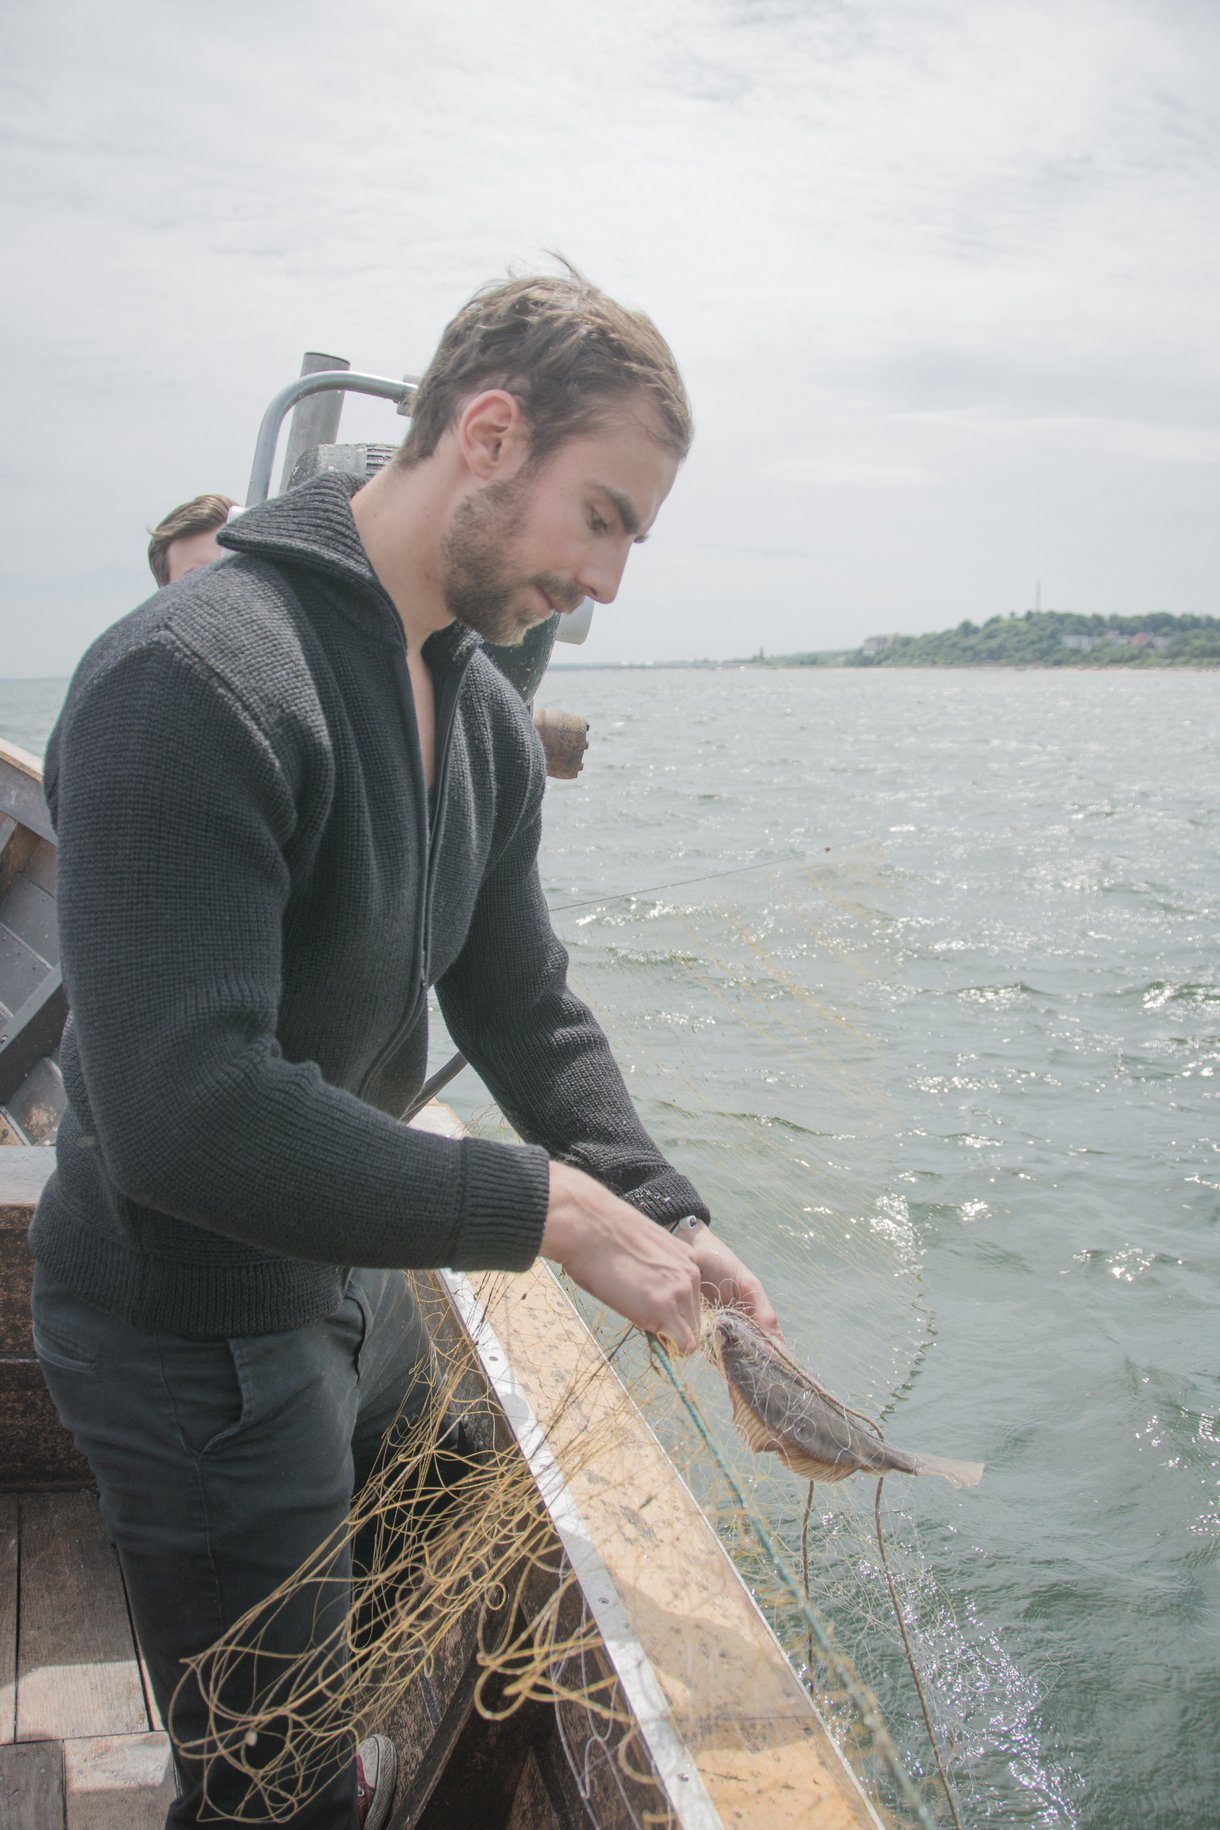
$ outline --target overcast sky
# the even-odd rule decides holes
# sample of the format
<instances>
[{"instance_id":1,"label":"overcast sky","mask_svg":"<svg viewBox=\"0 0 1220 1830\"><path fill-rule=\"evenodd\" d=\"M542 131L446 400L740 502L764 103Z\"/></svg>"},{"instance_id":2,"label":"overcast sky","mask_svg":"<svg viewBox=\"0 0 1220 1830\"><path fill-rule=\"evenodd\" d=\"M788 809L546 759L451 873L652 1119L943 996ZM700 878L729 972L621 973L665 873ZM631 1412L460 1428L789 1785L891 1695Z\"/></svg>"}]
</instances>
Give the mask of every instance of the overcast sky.
<instances>
[{"instance_id":1,"label":"overcast sky","mask_svg":"<svg viewBox=\"0 0 1220 1830\"><path fill-rule=\"evenodd\" d=\"M1092 612L1216 611L1220 370L1220 10L1212 0L692 0L369 1L348 10L306 1L53 3L9 11L3 77L6 410L2 676L64 673L96 633L147 594L146 528L178 501L209 488L244 497L259 416L311 347L388 375L422 368L446 319L479 283L559 249L615 294L651 312L677 351L696 406L698 442L648 546L633 556L617 605L599 611L581 659L654 659L852 645L875 631L920 631L1031 605ZM392 408L348 406L344 436L398 436Z\"/></svg>"}]
</instances>

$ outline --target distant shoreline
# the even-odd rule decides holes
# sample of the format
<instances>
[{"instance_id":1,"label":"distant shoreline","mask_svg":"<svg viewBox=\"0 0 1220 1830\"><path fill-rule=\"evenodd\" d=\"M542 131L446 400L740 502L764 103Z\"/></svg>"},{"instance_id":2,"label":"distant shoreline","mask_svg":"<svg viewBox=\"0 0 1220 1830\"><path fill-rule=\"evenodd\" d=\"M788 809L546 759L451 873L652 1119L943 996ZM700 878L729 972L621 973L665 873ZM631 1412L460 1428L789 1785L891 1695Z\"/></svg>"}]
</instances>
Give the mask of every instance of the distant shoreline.
<instances>
[{"instance_id":1,"label":"distant shoreline","mask_svg":"<svg viewBox=\"0 0 1220 1830\"><path fill-rule=\"evenodd\" d=\"M856 648L767 654L761 646L754 655L721 660L700 658L653 663L583 663L587 666L656 666L694 669L797 668L892 669L931 671L978 669L1059 672L1065 669L1097 671L1220 667L1220 617L1157 611L1141 617L1112 617L1039 610L992 616L980 625L966 619L951 629L920 635L896 633L870 636ZM559 664L578 668L581 661Z\"/></svg>"},{"instance_id":2,"label":"distant shoreline","mask_svg":"<svg viewBox=\"0 0 1220 1830\"><path fill-rule=\"evenodd\" d=\"M745 657L717 661L695 660L637 661L551 661L547 676L571 672L604 671L836 671L873 672L879 670L857 667L841 661L811 662L768 658L762 662ZM1217 671L1220 660L1200 660L1128 665L1125 669L1112 664L1079 662L1065 666L1043 663L908 663L881 671L944 673L1014 672L1035 671L1061 675L1064 671L1100 673L1131 672L1138 674L1191 671ZM0 688L12 686L31 687L40 685L67 684L72 675L0 676Z\"/></svg>"},{"instance_id":3,"label":"distant shoreline","mask_svg":"<svg viewBox=\"0 0 1220 1830\"><path fill-rule=\"evenodd\" d=\"M718 661L694 660L597 662L593 661L551 661L547 677L568 672L603 671L714 671L891 672L957 673L1040 672L1057 675L1085 672L1097 674L1125 673L1140 675L1220 670L1220 659L1117 664L1102 662L1041 663L1019 662L897 663L881 669L840 661L810 662L784 658L768 659L744 658Z\"/></svg>"}]
</instances>

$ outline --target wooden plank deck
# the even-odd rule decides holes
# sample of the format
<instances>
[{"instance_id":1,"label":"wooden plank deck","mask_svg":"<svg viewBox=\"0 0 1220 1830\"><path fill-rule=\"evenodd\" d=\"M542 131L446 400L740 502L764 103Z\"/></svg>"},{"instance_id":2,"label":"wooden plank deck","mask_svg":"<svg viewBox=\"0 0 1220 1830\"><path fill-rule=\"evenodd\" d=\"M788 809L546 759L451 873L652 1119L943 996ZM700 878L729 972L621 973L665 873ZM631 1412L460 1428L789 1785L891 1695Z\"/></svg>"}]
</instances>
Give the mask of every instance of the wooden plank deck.
<instances>
[{"instance_id":1,"label":"wooden plank deck","mask_svg":"<svg viewBox=\"0 0 1220 1830\"><path fill-rule=\"evenodd\" d=\"M119 1566L91 1491L0 1495L0 1823L8 1830L159 1830L174 1794L169 1743L153 1714L131 1624Z\"/></svg>"}]
</instances>

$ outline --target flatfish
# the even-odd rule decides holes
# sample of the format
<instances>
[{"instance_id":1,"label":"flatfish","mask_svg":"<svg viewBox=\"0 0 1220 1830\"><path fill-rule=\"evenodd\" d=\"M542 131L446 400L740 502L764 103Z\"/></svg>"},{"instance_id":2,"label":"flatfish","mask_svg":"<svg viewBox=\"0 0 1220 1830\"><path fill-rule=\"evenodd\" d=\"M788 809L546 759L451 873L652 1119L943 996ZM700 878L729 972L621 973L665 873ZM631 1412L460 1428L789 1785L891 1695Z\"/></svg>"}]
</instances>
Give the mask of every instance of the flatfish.
<instances>
[{"instance_id":1,"label":"flatfish","mask_svg":"<svg viewBox=\"0 0 1220 1830\"><path fill-rule=\"evenodd\" d=\"M746 1316L728 1309L717 1312L709 1324L709 1356L727 1380L736 1427L754 1452L776 1454L792 1472L808 1480L835 1482L857 1472L884 1475L893 1472L940 1475L957 1487L976 1485L983 1473L983 1464L901 1450L887 1443L863 1418L813 1380L777 1341L764 1334Z\"/></svg>"}]
</instances>

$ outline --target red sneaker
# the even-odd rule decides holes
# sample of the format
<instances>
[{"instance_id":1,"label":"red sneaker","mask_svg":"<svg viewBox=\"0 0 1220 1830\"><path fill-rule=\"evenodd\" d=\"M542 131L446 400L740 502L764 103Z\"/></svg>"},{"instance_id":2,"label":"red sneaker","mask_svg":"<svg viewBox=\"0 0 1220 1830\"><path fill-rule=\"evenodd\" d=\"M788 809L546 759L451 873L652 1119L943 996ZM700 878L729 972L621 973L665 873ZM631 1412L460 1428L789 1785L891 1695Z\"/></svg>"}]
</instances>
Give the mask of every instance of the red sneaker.
<instances>
[{"instance_id":1,"label":"red sneaker","mask_svg":"<svg viewBox=\"0 0 1220 1830\"><path fill-rule=\"evenodd\" d=\"M388 1824L397 1780L398 1757L393 1743L387 1736L376 1734L366 1738L358 1747L356 1759L357 1783L357 1820L360 1830L382 1830Z\"/></svg>"}]
</instances>

